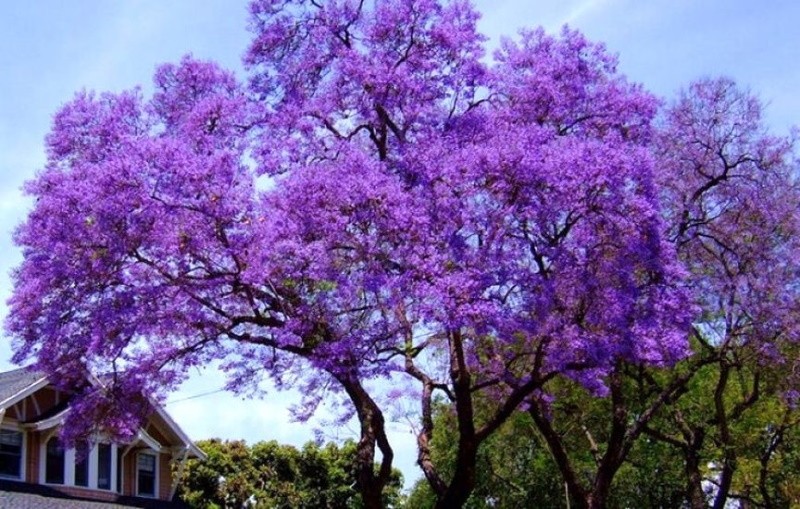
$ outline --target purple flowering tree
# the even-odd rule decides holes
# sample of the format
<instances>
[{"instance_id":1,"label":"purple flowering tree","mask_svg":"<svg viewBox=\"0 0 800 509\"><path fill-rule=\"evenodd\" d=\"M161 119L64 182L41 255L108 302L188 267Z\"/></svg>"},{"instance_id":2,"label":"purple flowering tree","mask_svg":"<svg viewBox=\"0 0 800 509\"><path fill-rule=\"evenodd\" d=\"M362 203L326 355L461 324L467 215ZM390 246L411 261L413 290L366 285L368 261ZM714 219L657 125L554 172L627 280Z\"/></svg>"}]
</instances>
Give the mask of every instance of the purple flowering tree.
<instances>
[{"instance_id":1,"label":"purple flowering tree","mask_svg":"<svg viewBox=\"0 0 800 509\"><path fill-rule=\"evenodd\" d=\"M605 507L612 492L614 478L643 434L671 445L682 453L687 484L686 497L692 508L708 507L709 499L703 484L714 481L713 507L723 508L731 493L738 456L755 432L753 412L773 408L779 400L783 409L763 421L760 464L759 497L769 505L768 468L782 434L795 423L798 313L797 273L799 192L791 140L769 134L761 121L762 107L758 100L726 78L695 82L663 111L650 146L656 161L655 186L660 197L666 235L687 272L683 280L692 300L685 305L693 311L691 339L695 349L672 370L663 370L646 358L621 358L605 376L609 396L601 423L582 422L583 447L576 446L576 438L562 429L548 400L532 400L527 408L561 473L571 497L577 507ZM560 388L566 403L554 410L569 408L570 389ZM719 473L708 474L706 464L718 465ZM587 469L585 457L593 458L593 466ZM754 501L742 490L738 498Z\"/></svg>"},{"instance_id":2,"label":"purple flowering tree","mask_svg":"<svg viewBox=\"0 0 800 509\"><path fill-rule=\"evenodd\" d=\"M360 425L356 483L367 508L379 507L394 456L385 431L385 380L419 402L419 463L442 507L462 507L474 486L476 450L516 409L547 411L547 382L567 376L599 396L613 391L616 367L623 363L666 367L687 356L692 311L673 243L666 239L652 150L655 99L617 73L613 56L566 28L557 38L532 30L504 43L491 67L483 63L482 37L475 30L477 14L468 1L392 0L376 3L255 0L251 6L252 44L246 56L250 82L244 86L214 64L188 59L158 69L151 99L135 90L114 95L81 93L57 113L47 142L48 164L26 188L37 204L15 236L25 258L17 272L7 328L16 339L16 361L32 360L75 398L65 437L81 434L88 418L122 436L135 431L143 394L163 395L185 379L190 368L221 360L232 391L253 391L265 377L303 389L308 413L328 394L345 398ZM457 462L453 478L443 479L431 457L432 403L438 395L453 404L458 422ZM476 417L474 405L477 397L495 403L487 417ZM86 372L102 375L104 386L84 385Z\"/></svg>"},{"instance_id":3,"label":"purple flowering tree","mask_svg":"<svg viewBox=\"0 0 800 509\"><path fill-rule=\"evenodd\" d=\"M673 445L684 454L688 496L691 507L708 507L702 484L704 463L713 462L719 466L712 503L715 509L725 508L732 489L743 422L765 398L783 399L786 410L783 423L774 421L769 427L779 430L796 417L797 349L799 335L798 272L800 221L797 210L800 197L792 139L771 135L764 126L762 105L756 97L727 78L694 81L665 111L654 146L660 162L658 176L670 236L680 257L690 273L689 281L694 301L702 311L696 319L693 336L698 346L693 358L713 362L713 382L698 396L696 387L687 386L689 401L705 400L708 411L699 413L684 405L671 406L666 424L646 430L653 437ZM764 504L771 505L764 482L768 460L778 443L763 444L762 469L760 489ZM708 444L712 442L719 454L708 455Z\"/></svg>"}]
</instances>

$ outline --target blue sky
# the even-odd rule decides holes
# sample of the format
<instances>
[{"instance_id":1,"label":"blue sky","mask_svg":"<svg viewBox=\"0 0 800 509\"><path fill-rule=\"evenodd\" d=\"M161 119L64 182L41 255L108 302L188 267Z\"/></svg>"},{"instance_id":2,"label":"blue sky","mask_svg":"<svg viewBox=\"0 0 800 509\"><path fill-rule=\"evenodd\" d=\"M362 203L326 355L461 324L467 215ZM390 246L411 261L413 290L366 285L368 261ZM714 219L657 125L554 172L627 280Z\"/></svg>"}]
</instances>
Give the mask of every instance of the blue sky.
<instances>
[{"instance_id":1,"label":"blue sky","mask_svg":"<svg viewBox=\"0 0 800 509\"><path fill-rule=\"evenodd\" d=\"M23 219L30 205L18 188L44 164L43 141L53 113L79 89L120 91L141 84L148 91L153 69L161 62L176 61L186 53L219 61L228 68L240 70L240 58L248 42L245 0L90 0L15 2L5 0L0 21L0 240L0 320L8 312L5 303L11 293L8 273L21 259L11 240L11 231ZM484 14L480 27L494 46L501 36L513 36L519 27L543 25L552 32L565 23L584 31L592 40L604 41L612 51L620 54L620 70L658 95L668 97L691 80L703 76L728 75L759 94L767 104L767 121L776 133L783 134L800 121L800 41L796 26L800 16L800 1L778 0L761 3L739 0L477 0L478 7ZM287 409L298 396L293 393L270 393L265 399L245 402L221 392L190 399L185 398L218 390L224 380L212 367L197 375L169 400L168 409L192 437L246 438L249 442L272 439L298 444L312 438L313 426L324 427L330 438L355 436L354 429L333 429L320 420L305 426L291 422ZM414 440L407 424L398 418L392 425L392 440L397 453L396 463L411 480L419 476L414 466ZM11 367L9 342L0 332L0 370Z\"/></svg>"}]
</instances>

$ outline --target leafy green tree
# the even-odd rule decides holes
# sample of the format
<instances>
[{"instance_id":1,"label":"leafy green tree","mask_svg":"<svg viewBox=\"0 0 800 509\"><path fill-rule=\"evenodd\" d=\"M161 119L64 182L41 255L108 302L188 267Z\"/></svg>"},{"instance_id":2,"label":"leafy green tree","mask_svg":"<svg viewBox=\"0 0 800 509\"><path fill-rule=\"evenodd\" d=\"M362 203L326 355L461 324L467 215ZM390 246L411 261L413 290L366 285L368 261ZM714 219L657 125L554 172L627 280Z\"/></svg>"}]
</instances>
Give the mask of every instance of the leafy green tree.
<instances>
[{"instance_id":1,"label":"leafy green tree","mask_svg":"<svg viewBox=\"0 0 800 509\"><path fill-rule=\"evenodd\" d=\"M682 508L694 502L694 468L699 474L703 502L708 503L719 498L713 483L719 483L722 463L726 454L737 459L729 481L728 499L750 507L781 508L797 507L800 503L800 417L779 388L785 377L778 369L770 376L762 374L758 384L759 398L752 398L754 374L743 366L736 370L723 395L724 405L730 418L729 435L722 439L716 419L714 393L719 384L720 370L718 364L709 364L698 370L685 386L683 394L651 420L643 435L635 441L613 480L605 507L615 509L640 507L657 508ZM564 481L545 441L528 414L517 413L489 440L479 448L474 491L463 507L473 509L566 506ZM549 405L548 421L562 431L560 440L576 478L583 482L591 481L606 451L609 438L608 416L614 407L612 400L594 397L577 384L559 380L547 389L556 397ZM446 475L453 475L456 458L457 421L449 405L440 402L434 409L434 435L430 445L432 457ZM634 416L647 404L654 389L651 384L661 386L688 369L682 363L674 372L652 370L635 372L630 366L621 389L630 411ZM435 507L436 498L426 481L421 480L411 490L406 505L410 509ZM688 429L704 439L693 443ZM570 507L578 506L581 502L570 496ZM489 403L485 402L479 408L479 419ZM732 450L726 453L726 443Z\"/></svg>"},{"instance_id":2,"label":"leafy green tree","mask_svg":"<svg viewBox=\"0 0 800 509\"><path fill-rule=\"evenodd\" d=\"M207 455L206 461L188 460L184 473L181 496L193 508L213 509L224 507L241 507L248 498L258 492L255 482L257 473L253 466L250 456L250 450L243 441L229 441L223 442L217 439L198 441L198 445Z\"/></svg>"},{"instance_id":3,"label":"leafy green tree","mask_svg":"<svg viewBox=\"0 0 800 509\"><path fill-rule=\"evenodd\" d=\"M189 460L185 469L181 496L191 507L199 509L233 508L308 509L361 509L362 503L355 486L355 466L356 443L347 440L340 446L330 443L322 447L310 441L300 449L273 441L256 443L251 446L242 441L225 441L209 439L197 443L209 457L205 461ZM397 506L401 498L402 475L394 469L389 487L384 494L384 506L389 507Z\"/></svg>"},{"instance_id":4,"label":"leafy green tree","mask_svg":"<svg viewBox=\"0 0 800 509\"><path fill-rule=\"evenodd\" d=\"M470 509L536 507L556 507L564 504L564 491L557 469L545 448L536 439L530 418L524 414L517 413L479 448L476 472L475 489L463 507ZM439 466L446 479L454 474L457 457L457 426L456 417L449 407L439 403L435 410L435 423L431 451L433 461ZM419 480L412 489L405 506L411 509L426 509L435 507L436 498L426 480Z\"/></svg>"},{"instance_id":5,"label":"leafy green tree","mask_svg":"<svg viewBox=\"0 0 800 509\"><path fill-rule=\"evenodd\" d=\"M529 414L516 413L479 449L476 476L476 488L464 507L472 509L539 507L563 507L567 505L565 483L551 453ZM681 454L669 445L646 435L635 443L613 482L606 507L619 509L632 507L677 508L682 506L686 498ZM607 440L607 416L612 404L607 400L594 397L577 384L560 381L549 388L557 398L551 402L549 419L564 432L561 437L577 477L585 482L593 477ZM434 437L431 443L432 458L446 475L452 475L456 458L457 423L454 414L447 405L440 403L434 410ZM436 499L427 483L422 479L410 491L406 505L410 509L425 509L435 507ZM630 383L625 389L632 399L639 388ZM570 496L570 506L574 507L581 502ZM488 401L478 407L483 414Z\"/></svg>"},{"instance_id":6,"label":"leafy green tree","mask_svg":"<svg viewBox=\"0 0 800 509\"><path fill-rule=\"evenodd\" d=\"M784 508L797 507L800 502L800 485L797 481L800 465L797 448L800 443L800 414L782 390L788 374L776 366L768 370L749 359L740 350L729 364L712 364L699 371L686 388L686 393L649 426L645 432L652 438L671 447L681 455L677 460L683 465L686 500L693 507L726 507L720 500L736 500L748 507Z\"/></svg>"}]
</instances>

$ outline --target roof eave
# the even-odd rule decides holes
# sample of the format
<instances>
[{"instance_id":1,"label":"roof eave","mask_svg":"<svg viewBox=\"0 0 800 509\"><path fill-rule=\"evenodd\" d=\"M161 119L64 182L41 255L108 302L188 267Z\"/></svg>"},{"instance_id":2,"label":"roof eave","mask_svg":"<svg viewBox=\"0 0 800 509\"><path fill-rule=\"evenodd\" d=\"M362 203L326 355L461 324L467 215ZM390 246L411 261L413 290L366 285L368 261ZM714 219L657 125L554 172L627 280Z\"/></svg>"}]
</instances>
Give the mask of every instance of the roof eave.
<instances>
[{"instance_id":1,"label":"roof eave","mask_svg":"<svg viewBox=\"0 0 800 509\"><path fill-rule=\"evenodd\" d=\"M41 377L26 387L22 389L13 395L0 402L0 408L5 409L12 406L26 397L47 386L49 383L46 377Z\"/></svg>"}]
</instances>

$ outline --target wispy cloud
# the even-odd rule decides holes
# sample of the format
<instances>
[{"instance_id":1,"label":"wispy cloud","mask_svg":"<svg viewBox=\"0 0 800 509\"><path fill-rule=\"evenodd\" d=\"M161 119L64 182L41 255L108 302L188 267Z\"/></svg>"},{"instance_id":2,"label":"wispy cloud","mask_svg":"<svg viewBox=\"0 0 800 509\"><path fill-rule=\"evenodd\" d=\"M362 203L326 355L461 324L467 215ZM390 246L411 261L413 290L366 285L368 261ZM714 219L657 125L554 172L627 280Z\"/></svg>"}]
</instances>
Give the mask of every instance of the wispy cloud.
<instances>
[{"instance_id":1,"label":"wispy cloud","mask_svg":"<svg viewBox=\"0 0 800 509\"><path fill-rule=\"evenodd\" d=\"M571 24L586 16L594 13L609 5L614 0L584 0L570 7L566 16L561 21L558 25Z\"/></svg>"}]
</instances>

